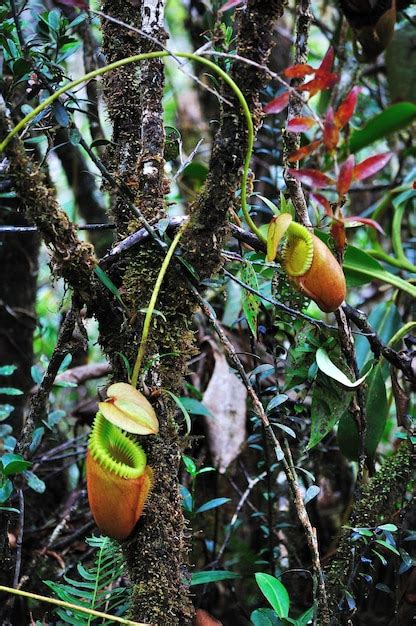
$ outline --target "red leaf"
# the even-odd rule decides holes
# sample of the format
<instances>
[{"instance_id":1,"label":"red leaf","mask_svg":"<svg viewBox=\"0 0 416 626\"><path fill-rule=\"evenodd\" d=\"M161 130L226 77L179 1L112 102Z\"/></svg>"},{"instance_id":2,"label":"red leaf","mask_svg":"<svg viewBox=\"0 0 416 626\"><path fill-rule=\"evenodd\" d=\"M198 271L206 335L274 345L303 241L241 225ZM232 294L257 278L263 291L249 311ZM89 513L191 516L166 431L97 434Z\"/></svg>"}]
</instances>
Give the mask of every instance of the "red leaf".
<instances>
[{"instance_id":1,"label":"red leaf","mask_svg":"<svg viewBox=\"0 0 416 626\"><path fill-rule=\"evenodd\" d=\"M336 84L339 79L338 74L332 73L323 73L319 75L317 74L315 78L302 85L297 89L300 91L308 91L309 93L310 97L314 95L320 91L330 88Z\"/></svg>"},{"instance_id":2,"label":"red leaf","mask_svg":"<svg viewBox=\"0 0 416 626\"><path fill-rule=\"evenodd\" d=\"M353 87L351 91L347 95L338 108L335 114L335 122L339 128L343 128L351 118L354 112L357 103L358 95L362 89L359 87Z\"/></svg>"},{"instance_id":3,"label":"red leaf","mask_svg":"<svg viewBox=\"0 0 416 626\"><path fill-rule=\"evenodd\" d=\"M346 244L346 240L345 227L343 221L339 219L334 219L330 230L335 246L336 250L341 253L345 248Z\"/></svg>"},{"instance_id":4,"label":"red leaf","mask_svg":"<svg viewBox=\"0 0 416 626\"><path fill-rule=\"evenodd\" d=\"M218 12L221 13L231 9L242 5L245 4L245 0L228 0L219 10Z\"/></svg>"},{"instance_id":5,"label":"red leaf","mask_svg":"<svg viewBox=\"0 0 416 626\"><path fill-rule=\"evenodd\" d=\"M301 182L313 188L321 188L326 187L334 183L333 179L332 179L325 174L318 170L312 169L299 169L299 170L290 167L287 171L289 174Z\"/></svg>"},{"instance_id":6,"label":"red leaf","mask_svg":"<svg viewBox=\"0 0 416 626\"><path fill-rule=\"evenodd\" d=\"M370 157L354 167L353 174L353 178L359 181L369 177L373 175L384 167L390 160L393 155L393 152L387 152L371 157Z\"/></svg>"},{"instance_id":7,"label":"red leaf","mask_svg":"<svg viewBox=\"0 0 416 626\"><path fill-rule=\"evenodd\" d=\"M326 215L331 216L333 215L333 212L330 201L324 196L322 194L316 193L312 193L311 192L310 197L322 206L324 207Z\"/></svg>"},{"instance_id":8,"label":"red leaf","mask_svg":"<svg viewBox=\"0 0 416 626\"><path fill-rule=\"evenodd\" d=\"M316 70L308 64L297 64L290 66L283 71L284 75L289 78L302 78L307 75L314 74Z\"/></svg>"},{"instance_id":9,"label":"red leaf","mask_svg":"<svg viewBox=\"0 0 416 626\"><path fill-rule=\"evenodd\" d=\"M333 66L334 58L334 49L331 47L329 47L322 61L320 66L317 71L317 74L325 73L326 74L331 72Z\"/></svg>"},{"instance_id":10,"label":"red leaf","mask_svg":"<svg viewBox=\"0 0 416 626\"><path fill-rule=\"evenodd\" d=\"M348 223L352 226L362 224L369 226L377 230L380 234L385 235L385 232L379 223L369 218L362 218L360 217L350 216L342 219L343 221Z\"/></svg>"},{"instance_id":11,"label":"red leaf","mask_svg":"<svg viewBox=\"0 0 416 626\"><path fill-rule=\"evenodd\" d=\"M289 100L289 92L285 91L272 100L264 107L263 111L267 114L275 114L279 113L287 107Z\"/></svg>"},{"instance_id":12,"label":"red leaf","mask_svg":"<svg viewBox=\"0 0 416 626\"><path fill-rule=\"evenodd\" d=\"M318 140L303 146L287 157L289 162L295 162L301 160L310 154L320 145L321 141Z\"/></svg>"},{"instance_id":13,"label":"red leaf","mask_svg":"<svg viewBox=\"0 0 416 626\"><path fill-rule=\"evenodd\" d=\"M288 121L287 128L288 132L296 133L303 132L308 130L316 123L314 119L310 117L295 117Z\"/></svg>"},{"instance_id":14,"label":"red leaf","mask_svg":"<svg viewBox=\"0 0 416 626\"><path fill-rule=\"evenodd\" d=\"M330 151L334 151L337 146L339 138L339 132L338 128L335 123L334 118L334 112L332 107L329 107L326 115L324 123L323 140L326 148Z\"/></svg>"},{"instance_id":15,"label":"red leaf","mask_svg":"<svg viewBox=\"0 0 416 626\"><path fill-rule=\"evenodd\" d=\"M349 190L352 182L354 169L355 165L355 159L353 155L352 155L341 165L337 183L337 191L340 196L344 196Z\"/></svg>"}]
</instances>

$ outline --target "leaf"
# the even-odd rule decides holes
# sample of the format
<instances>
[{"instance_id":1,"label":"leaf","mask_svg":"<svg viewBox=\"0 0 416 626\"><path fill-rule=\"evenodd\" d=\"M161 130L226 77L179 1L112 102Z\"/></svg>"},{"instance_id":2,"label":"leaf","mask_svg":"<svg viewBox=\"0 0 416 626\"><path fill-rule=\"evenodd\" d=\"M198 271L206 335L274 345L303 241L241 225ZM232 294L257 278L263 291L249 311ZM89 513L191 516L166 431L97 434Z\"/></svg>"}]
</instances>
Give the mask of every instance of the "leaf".
<instances>
[{"instance_id":1,"label":"leaf","mask_svg":"<svg viewBox=\"0 0 416 626\"><path fill-rule=\"evenodd\" d=\"M210 410L200 401L193 398L187 397L180 397L181 405L190 413L195 415L210 416L211 414Z\"/></svg>"},{"instance_id":2,"label":"leaf","mask_svg":"<svg viewBox=\"0 0 416 626\"><path fill-rule=\"evenodd\" d=\"M192 458L186 455L182 455L182 460L185 466L187 472L192 476L196 476L197 474L197 468L195 463Z\"/></svg>"},{"instance_id":3,"label":"leaf","mask_svg":"<svg viewBox=\"0 0 416 626\"><path fill-rule=\"evenodd\" d=\"M359 379L355 381L351 381L332 361L324 348L318 348L316 355L316 362L320 370L325 374L338 382L345 387L352 389L358 387L365 379L368 376L369 372Z\"/></svg>"},{"instance_id":4,"label":"leaf","mask_svg":"<svg viewBox=\"0 0 416 626\"><path fill-rule=\"evenodd\" d=\"M11 495L13 491L13 486L12 482L8 479L7 480L3 482L0 486L0 503L6 502L9 498Z\"/></svg>"},{"instance_id":5,"label":"leaf","mask_svg":"<svg viewBox=\"0 0 416 626\"><path fill-rule=\"evenodd\" d=\"M288 168L288 173L296 179L303 183L308 185L313 188L319 188L326 187L333 184L335 182L331 178L322 172L318 170L312 169L298 169Z\"/></svg>"},{"instance_id":6,"label":"leaf","mask_svg":"<svg viewBox=\"0 0 416 626\"><path fill-rule=\"evenodd\" d=\"M23 471L27 469L31 464L31 462L25 461L21 455L15 454L4 454L1 458L1 462L3 466L3 472L5 476L9 476Z\"/></svg>"},{"instance_id":7,"label":"leaf","mask_svg":"<svg viewBox=\"0 0 416 626\"><path fill-rule=\"evenodd\" d=\"M371 312L368 318L368 322L377 334L381 341L386 344L391 339L401 326L401 317L398 309L393 302L384 302L377 305ZM360 372L371 357L372 359L372 353L368 339L364 336L360 335L355 338L357 365Z\"/></svg>"},{"instance_id":8,"label":"leaf","mask_svg":"<svg viewBox=\"0 0 416 626\"><path fill-rule=\"evenodd\" d=\"M311 485L307 490L304 496L304 503L305 505L313 499L320 493L321 489L316 485Z\"/></svg>"},{"instance_id":9,"label":"leaf","mask_svg":"<svg viewBox=\"0 0 416 626\"><path fill-rule=\"evenodd\" d=\"M28 470L24 471L24 475L27 481L28 486L36 492L39 493L44 493L46 489L46 486L44 482L37 476L32 472Z\"/></svg>"},{"instance_id":10,"label":"leaf","mask_svg":"<svg viewBox=\"0 0 416 626\"><path fill-rule=\"evenodd\" d=\"M320 139L315 141L301 147L294 152L288 156L288 162L295 162L299 161L303 159L310 154L316 149L318 148L321 143Z\"/></svg>"},{"instance_id":11,"label":"leaf","mask_svg":"<svg viewBox=\"0 0 416 626\"><path fill-rule=\"evenodd\" d=\"M331 45L325 54L325 55L317 71L318 75L332 71L335 55L334 49Z\"/></svg>"},{"instance_id":12,"label":"leaf","mask_svg":"<svg viewBox=\"0 0 416 626\"><path fill-rule=\"evenodd\" d=\"M213 352L215 363L213 372L203 397L203 403L210 412L209 416L203 417L208 435L208 442L214 465L220 473L224 473L232 462L237 458L246 439L247 391L240 379L230 370L226 358L214 345Z\"/></svg>"},{"instance_id":13,"label":"leaf","mask_svg":"<svg viewBox=\"0 0 416 626\"><path fill-rule=\"evenodd\" d=\"M16 388L10 387L0 387L0 394L12 396L18 396L23 395L23 391L20 390Z\"/></svg>"},{"instance_id":14,"label":"leaf","mask_svg":"<svg viewBox=\"0 0 416 626\"><path fill-rule=\"evenodd\" d=\"M221 13L231 9L234 8L238 7L244 4L246 0L227 0L227 1L223 6L219 8L218 13Z\"/></svg>"},{"instance_id":15,"label":"leaf","mask_svg":"<svg viewBox=\"0 0 416 626\"><path fill-rule=\"evenodd\" d=\"M307 623L308 625L310 621L312 621L315 611L315 609L313 605L311 608L306 611L298 618L297 619L297 625L300 626L307 626Z\"/></svg>"},{"instance_id":16,"label":"leaf","mask_svg":"<svg viewBox=\"0 0 416 626\"><path fill-rule=\"evenodd\" d=\"M323 73L319 75L317 74L315 78L302 85L297 89L300 91L308 91L311 98L313 96L320 91L328 89L334 86L338 82L339 78L338 74L334 73Z\"/></svg>"},{"instance_id":17,"label":"leaf","mask_svg":"<svg viewBox=\"0 0 416 626\"><path fill-rule=\"evenodd\" d=\"M337 191L339 196L343 196L349 191L352 181L353 177L353 173L355 165L355 160L353 155L350 155L346 161L340 166L340 169L337 184Z\"/></svg>"},{"instance_id":18,"label":"leaf","mask_svg":"<svg viewBox=\"0 0 416 626\"><path fill-rule=\"evenodd\" d=\"M409 126L416 118L416 104L409 102L399 102L387 108L378 115L373 118L361 129L353 131L350 140L350 152L355 153L376 141L385 138L391 134Z\"/></svg>"},{"instance_id":19,"label":"leaf","mask_svg":"<svg viewBox=\"0 0 416 626\"><path fill-rule=\"evenodd\" d=\"M229 498L221 497L223 498L216 498L209 501L200 506L195 512L197 515L197 513L201 513L217 508L230 501L232 500Z\"/></svg>"},{"instance_id":20,"label":"leaf","mask_svg":"<svg viewBox=\"0 0 416 626\"><path fill-rule=\"evenodd\" d=\"M103 284L116 298L124 308L124 303L122 299L119 291L110 278L102 268L97 265L94 269L95 274L98 278Z\"/></svg>"},{"instance_id":21,"label":"leaf","mask_svg":"<svg viewBox=\"0 0 416 626\"><path fill-rule=\"evenodd\" d=\"M335 150L337 146L339 139L339 131L338 127L335 122L333 107L329 107L326 114L324 122L323 139L324 144L327 150L331 152Z\"/></svg>"},{"instance_id":22,"label":"leaf","mask_svg":"<svg viewBox=\"0 0 416 626\"><path fill-rule=\"evenodd\" d=\"M182 413L187 427L187 433L188 435L191 431L192 423L191 418L188 412L181 399L170 391L166 389L164 391L172 398Z\"/></svg>"},{"instance_id":23,"label":"leaf","mask_svg":"<svg viewBox=\"0 0 416 626\"><path fill-rule=\"evenodd\" d=\"M354 181L355 180L361 181L373 175L384 167L390 160L393 155L393 152L388 152L370 157L362 162L358 164L354 167L353 174Z\"/></svg>"},{"instance_id":24,"label":"leaf","mask_svg":"<svg viewBox=\"0 0 416 626\"><path fill-rule=\"evenodd\" d=\"M383 269L382 265L363 250L349 245L346 250L343 266L347 281L347 286L357 286L373 280L379 280L389 284L409 294L413 297L416 297L416 287L408 282L393 274Z\"/></svg>"},{"instance_id":25,"label":"leaf","mask_svg":"<svg viewBox=\"0 0 416 626\"><path fill-rule=\"evenodd\" d=\"M224 580L231 580L235 579L240 578L240 575L229 571L223 570L217 570L213 571L206 571L196 572L192 573L190 586L194 586L202 584L208 584L214 582L218 582Z\"/></svg>"},{"instance_id":26,"label":"leaf","mask_svg":"<svg viewBox=\"0 0 416 626\"><path fill-rule=\"evenodd\" d=\"M313 118L309 117L293 117L288 121L287 126L287 132L297 133L304 132L310 129L316 122Z\"/></svg>"},{"instance_id":27,"label":"leaf","mask_svg":"<svg viewBox=\"0 0 416 626\"><path fill-rule=\"evenodd\" d=\"M377 538L376 543L384 547L398 556L400 556L400 553L398 549L397 548L386 541L384 540L378 539Z\"/></svg>"},{"instance_id":28,"label":"leaf","mask_svg":"<svg viewBox=\"0 0 416 626\"><path fill-rule=\"evenodd\" d=\"M317 71L313 67L307 64L299 63L301 64L295 64L290 66L283 70L283 75L289 78L303 78L308 75L314 74Z\"/></svg>"},{"instance_id":29,"label":"leaf","mask_svg":"<svg viewBox=\"0 0 416 626\"><path fill-rule=\"evenodd\" d=\"M271 609L267 608L261 608L252 612L250 617L250 621L253 626L281 626L282 624L281 620L277 616L275 612Z\"/></svg>"},{"instance_id":30,"label":"leaf","mask_svg":"<svg viewBox=\"0 0 416 626\"><path fill-rule=\"evenodd\" d=\"M182 485L180 485L180 491L182 498L182 505L184 510L190 513L192 513L193 509L193 498L190 492L187 488Z\"/></svg>"},{"instance_id":31,"label":"leaf","mask_svg":"<svg viewBox=\"0 0 416 626\"><path fill-rule=\"evenodd\" d=\"M267 415L271 413L275 409L279 406L280 406L288 400L288 396L285 394L277 394L268 404L266 408L266 413Z\"/></svg>"},{"instance_id":32,"label":"leaf","mask_svg":"<svg viewBox=\"0 0 416 626\"><path fill-rule=\"evenodd\" d=\"M260 307L261 301L260 297L252 293L246 289L243 289L243 296L242 307L249 327L254 337L257 338L257 318ZM241 274L241 281L246 284L254 290L258 291L258 286L257 275L251 263L246 262L242 265Z\"/></svg>"},{"instance_id":33,"label":"leaf","mask_svg":"<svg viewBox=\"0 0 416 626\"><path fill-rule=\"evenodd\" d=\"M344 99L339 106L336 111L335 116L335 121L339 128L343 128L349 121L354 113L357 102L358 94L362 91L362 87L354 86Z\"/></svg>"},{"instance_id":34,"label":"leaf","mask_svg":"<svg viewBox=\"0 0 416 626\"><path fill-rule=\"evenodd\" d=\"M376 527L379 531L380 530L392 532L396 532L398 531L398 527L395 524L387 523Z\"/></svg>"},{"instance_id":35,"label":"leaf","mask_svg":"<svg viewBox=\"0 0 416 626\"><path fill-rule=\"evenodd\" d=\"M256 581L260 589L279 617L284 618L288 617L290 602L288 593L284 585L275 577L265 573L256 573L255 576Z\"/></svg>"},{"instance_id":36,"label":"leaf","mask_svg":"<svg viewBox=\"0 0 416 626\"><path fill-rule=\"evenodd\" d=\"M312 392L311 417L311 429L310 436L307 448L311 449L317 445L334 427L339 421L348 408L351 400L352 392L346 392L345 389L338 385L334 385L331 380L319 370L314 382Z\"/></svg>"},{"instance_id":37,"label":"leaf","mask_svg":"<svg viewBox=\"0 0 416 626\"><path fill-rule=\"evenodd\" d=\"M380 234L385 236L385 232L379 223L374 220L370 218L366 218L357 216L350 216L342 219L346 227L354 227L362 225L368 226L377 230Z\"/></svg>"},{"instance_id":38,"label":"leaf","mask_svg":"<svg viewBox=\"0 0 416 626\"><path fill-rule=\"evenodd\" d=\"M377 447L383 434L388 415L388 403L386 391L381 365L377 364L371 372L367 380L368 385L367 389L365 410L366 414L366 426L365 451L372 458L374 458ZM348 458L352 460L358 460L359 454L359 437L357 427L351 415L347 412L340 420L337 437L342 453Z\"/></svg>"},{"instance_id":39,"label":"leaf","mask_svg":"<svg viewBox=\"0 0 416 626\"><path fill-rule=\"evenodd\" d=\"M0 367L0 376L8 376L12 374L17 370L17 366L15 365L6 365Z\"/></svg>"},{"instance_id":40,"label":"leaf","mask_svg":"<svg viewBox=\"0 0 416 626\"><path fill-rule=\"evenodd\" d=\"M288 106L289 100L289 91L285 91L276 97L267 104L263 109L265 114L277 114L284 110Z\"/></svg>"},{"instance_id":41,"label":"leaf","mask_svg":"<svg viewBox=\"0 0 416 626\"><path fill-rule=\"evenodd\" d=\"M1 404L0 407L0 421L7 419L14 409L14 406L9 404Z\"/></svg>"}]
</instances>

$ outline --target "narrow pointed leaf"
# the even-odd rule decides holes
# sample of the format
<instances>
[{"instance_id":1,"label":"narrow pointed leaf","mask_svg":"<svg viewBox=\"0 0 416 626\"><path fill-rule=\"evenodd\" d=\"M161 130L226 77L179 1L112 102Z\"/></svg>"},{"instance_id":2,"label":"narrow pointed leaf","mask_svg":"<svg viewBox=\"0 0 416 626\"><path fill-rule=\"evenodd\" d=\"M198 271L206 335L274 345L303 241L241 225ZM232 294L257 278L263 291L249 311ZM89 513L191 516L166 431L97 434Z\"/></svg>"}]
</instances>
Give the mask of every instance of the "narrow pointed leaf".
<instances>
[{"instance_id":1,"label":"narrow pointed leaf","mask_svg":"<svg viewBox=\"0 0 416 626\"><path fill-rule=\"evenodd\" d=\"M373 175L385 167L385 166L390 160L393 155L392 151L370 157L355 166L353 172L353 178L358 181L363 180Z\"/></svg>"},{"instance_id":2,"label":"narrow pointed leaf","mask_svg":"<svg viewBox=\"0 0 416 626\"><path fill-rule=\"evenodd\" d=\"M357 102L358 96L362 88L359 87L353 87L341 103L337 110L335 114L335 122L339 128L343 128L349 121L354 113Z\"/></svg>"},{"instance_id":3,"label":"narrow pointed leaf","mask_svg":"<svg viewBox=\"0 0 416 626\"><path fill-rule=\"evenodd\" d=\"M244 5L246 0L227 0L227 2L220 8L218 12L221 13L234 8Z\"/></svg>"},{"instance_id":4,"label":"narrow pointed leaf","mask_svg":"<svg viewBox=\"0 0 416 626\"><path fill-rule=\"evenodd\" d=\"M284 585L275 577L265 573L256 573L255 575L256 581L260 589L272 607L280 618L288 618L290 602L288 593Z\"/></svg>"},{"instance_id":5,"label":"narrow pointed leaf","mask_svg":"<svg viewBox=\"0 0 416 626\"><path fill-rule=\"evenodd\" d=\"M313 118L309 117L295 117L288 121L287 128L288 132L297 133L304 132L310 129L316 122Z\"/></svg>"},{"instance_id":6,"label":"narrow pointed leaf","mask_svg":"<svg viewBox=\"0 0 416 626\"><path fill-rule=\"evenodd\" d=\"M301 64L295 64L286 68L283 72L284 76L288 78L302 78L308 75L314 74L316 71L314 68L307 64Z\"/></svg>"},{"instance_id":7,"label":"narrow pointed leaf","mask_svg":"<svg viewBox=\"0 0 416 626\"><path fill-rule=\"evenodd\" d=\"M314 151L321 143L320 139L310 143L300 148L287 157L289 162L295 162L299 161L303 159Z\"/></svg>"},{"instance_id":8,"label":"narrow pointed leaf","mask_svg":"<svg viewBox=\"0 0 416 626\"><path fill-rule=\"evenodd\" d=\"M292 176L301 182L310 186L313 188L321 188L326 187L333 184L335 182L330 177L318 170L312 169L296 169L290 168L286 171Z\"/></svg>"},{"instance_id":9,"label":"narrow pointed leaf","mask_svg":"<svg viewBox=\"0 0 416 626\"><path fill-rule=\"evenodd\" d=\"M289 92L285 91L275 98L268 103L264 108L264 113L269 114L277 114L284 110L287 106L289 101Z\"/></svg>"},{"instance_id":10,"label":"narrow pointed leaf","mask_svg":"<svg viewBox=\"0 0 416 626\"><path fill-rule=\"evenodd\" d=\"M338 382L345 387L350 388L355 388L362 384L362 383L370 373L371 369L361 378L355 381L351 381L331 360L324 348L318 348L316 355L316 362L320 370L325 374Z\"/></svg>"},{"instance_id":11,"label":"narrow pointed leaf","mask_svg":"<svg viewBox=\"0 0 416 626\"><path fill-rule=\"evenodd\" d=\"M355 160L353 155L352 155L341 165L337 183L337 191L340 196L344 196L349 190L352 182L354 169L355 165Z\"/></svg>"}]
</instances>

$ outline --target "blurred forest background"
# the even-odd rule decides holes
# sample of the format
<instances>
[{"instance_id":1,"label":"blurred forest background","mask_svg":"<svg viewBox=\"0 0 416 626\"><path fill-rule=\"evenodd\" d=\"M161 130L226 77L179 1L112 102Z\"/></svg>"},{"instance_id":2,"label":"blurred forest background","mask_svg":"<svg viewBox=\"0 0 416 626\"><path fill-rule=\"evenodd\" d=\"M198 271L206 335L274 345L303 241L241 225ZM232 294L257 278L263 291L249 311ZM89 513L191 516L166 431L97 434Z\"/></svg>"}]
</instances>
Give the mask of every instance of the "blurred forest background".
<instances>
[{"instance_id":1,"label":"blurred forest background","mask_svg":"<svg viewBox=\"0 0 416 626\"><path fill-rule=\"evenodd\" d=\"M0 624L96 624L141 623L163 626L351 624L365 626L405 626L416 621L416 510L414 495L415 294L415 240L416 6L411 2L386 2L162 0L106 0L86 6L83 0L10 0L0 4L1 65L0 141L26 116L30 116L0 154L0 548ZM120 543L100 533L92 517L86 492L85 461L90 429L109 382L130 380L153 290L169 245L185 223L183 236L170 263L155 304L138 385L153 406L160 424L160 434L140 438L155 480L139 522L130 537ZM332 270L319 269L315 294L299 290L297 279L289 276L280 247L266 257L273 243L269 223L286 214L327 244L345 271L347 299L331 307ZM132 55L164 50L196 54L220 67L241 90L241 97L211 66L176 55L131 63L107 72L106 65ZM101 617L4 591L5 587L108 613ZM102 73L51 98L63 85L98 69ZM253 123L254 151L250 154L249 119ZM250 217L242 208L247 194Z\"/></svg>"}]
</instances>

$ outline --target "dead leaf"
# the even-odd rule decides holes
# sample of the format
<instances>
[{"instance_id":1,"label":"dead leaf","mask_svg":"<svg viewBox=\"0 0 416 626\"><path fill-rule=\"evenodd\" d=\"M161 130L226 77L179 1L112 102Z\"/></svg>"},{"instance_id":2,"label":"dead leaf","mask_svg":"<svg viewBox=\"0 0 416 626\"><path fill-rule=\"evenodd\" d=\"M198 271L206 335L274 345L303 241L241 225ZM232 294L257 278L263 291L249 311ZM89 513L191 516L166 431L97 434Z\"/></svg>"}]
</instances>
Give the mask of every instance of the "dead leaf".
<instances>
[{"instance_id":1,"label":"dead leaf","mask_svg":"<svg viewBox=\"0 0 416 626\"><path fill-rule=\"evenodd\" d=\"M220 473L224 473L228 467L238 455L246 439L246 404L247 392L245 387L238 377L231 371L225 357L217 348L213 346L213 353L215 364L211 378L203 397L203 402L213 415L204 417L208 433L208 441L214 464Z\"/></svg>"}]
</instances>

